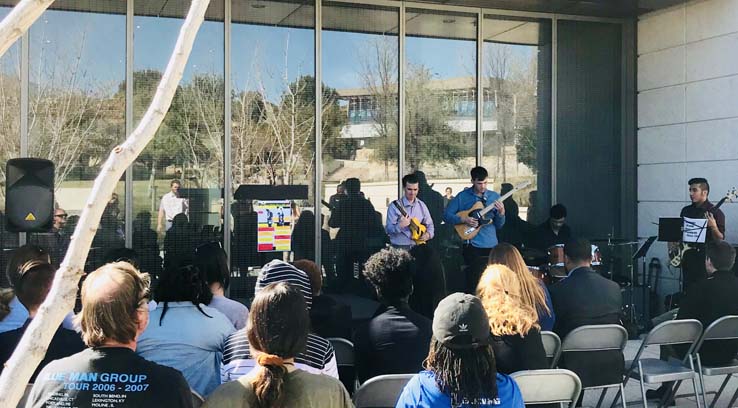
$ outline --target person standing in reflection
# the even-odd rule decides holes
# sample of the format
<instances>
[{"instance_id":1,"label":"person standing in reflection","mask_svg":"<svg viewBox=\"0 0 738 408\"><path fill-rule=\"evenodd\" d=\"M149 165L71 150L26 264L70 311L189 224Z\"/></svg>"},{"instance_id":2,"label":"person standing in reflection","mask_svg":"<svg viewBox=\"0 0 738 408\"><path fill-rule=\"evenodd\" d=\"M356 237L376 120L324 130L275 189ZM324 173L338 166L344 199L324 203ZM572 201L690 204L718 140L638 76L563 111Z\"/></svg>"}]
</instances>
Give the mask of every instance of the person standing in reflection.
<instances>
[{"instance_id":1,"label":"person standing in reflection","mask_svg":"<svg viewBox=\"0 0 738 408\"><path fill-rule=\"evenodd\" d=\"M346 290L353 280L355 264L358 264L359 272L370 254L367 247L370 234L377 227L375 224L377 219L373 205L361 195L361 184L358 178L350 178L345 181L346 197L341 200L332 212L328 225L332 228L341 228L335 237L336 259L336 270L339 290ZM381 229L381 220L379 228Z\"/></svg>"},{"instance_id":2,"label":"person standing in reflection","mask_svg":"<svg viewBox=\"0 0 738 408\"><path fill-rule=\"evenodd\" d=\"M62 232L67 222L68 215L64 209L60 208L56 208L54 212L53 224L51 232L32 234L29 243L38 245L49 253L51 258L51 264L58 268L65 254L69 244L70 237Z\"/></svg>"},{"instance_id":3,"label":"person standing in reflection","mask_svg":"<svg viewBox=\"0 0 738 408\"><path fill-rule=\"evenodd\" d=\"M157 224L157 228L160 233L167 231L172 227L172 222L175 216L179 214L184 214L188 217L189 207L189 200L180 197L179 191L182 183L177 179L173 179L170 183L170 187L171 191L163 196L160 203Z\"/></svg>"},{"instance_id":4,"label":"person standing in reflection","mask_svg":"<svg viewBox=\"0 0 738 408\"><path fill-rule=\"evenodd\" d=\"M453 200L454 197L452 193L452 188L450 187L446 187L445 190L445 194L443 198L444 209L446 208L451 200Z\"/></svg>"}]
</instances>

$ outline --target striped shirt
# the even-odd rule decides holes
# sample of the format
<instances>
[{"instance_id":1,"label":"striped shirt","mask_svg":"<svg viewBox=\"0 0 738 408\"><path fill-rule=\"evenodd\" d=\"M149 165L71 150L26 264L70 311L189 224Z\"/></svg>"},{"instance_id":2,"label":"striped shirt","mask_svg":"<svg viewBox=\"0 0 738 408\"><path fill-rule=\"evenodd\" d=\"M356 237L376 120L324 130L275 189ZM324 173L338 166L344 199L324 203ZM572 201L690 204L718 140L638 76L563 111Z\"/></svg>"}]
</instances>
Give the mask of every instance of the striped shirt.
<instances>
[{"instance_id":1,"label":"striped shirt","mask_svg":"<svg viewBox=\"0 0 738 408\"><path fill-rule=\"evenodd\" d=\"M255 290L256 295L265 287L273 283L282 282L286 282L297 288L302 293L309 310L312 304L312 292L310 280L305 272L284 261L278 260L273 260L263 266L256 281Z\"/></svg>"},{"instance_id":2,"label":"striped shirt","mask_svg":"<svg viewBox=\"0 0 738 408\"><path fill-rule=\"evenodd\" d=\"M235 380L249 373L257 364L251 353L245 328L235 332L230 335L225 344L224 353L221 365L221 381L224 383ZM295 367L316 374L325 374L338 379L337 365L334 350L330 342L314 334L309 334L305 350L295 357Z\"/></svg>"}]
</instances>

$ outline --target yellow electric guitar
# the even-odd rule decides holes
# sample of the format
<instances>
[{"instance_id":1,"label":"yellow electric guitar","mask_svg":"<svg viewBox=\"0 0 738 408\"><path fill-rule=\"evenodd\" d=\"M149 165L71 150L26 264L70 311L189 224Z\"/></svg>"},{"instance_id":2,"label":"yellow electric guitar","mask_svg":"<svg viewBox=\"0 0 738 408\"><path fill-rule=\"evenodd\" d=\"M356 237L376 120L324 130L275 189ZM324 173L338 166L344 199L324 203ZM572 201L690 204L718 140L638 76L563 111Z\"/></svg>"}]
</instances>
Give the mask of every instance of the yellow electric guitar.
<instances>
[{"instance_id":1,"label":"yellow electric guitar","mask_svg":"<svg viewBox=\"0 0 738 408\"><path fill-rule=\"evenodd\" d=\"M471 227L464 223L457 224L454 228L462 240L469 240L474 238L484 226L490 224L494 217L487 218L486 214L493 210L496 214L495 203L502 202L509 197L515 192L525 188L532 183L529 181L525 181L515 186L512 190L511 190L497 200L484 208L482 203L478 201L468 210L458 212L457 215L462 218L467 217L471 217L477 220L478 224L476 227Z\"/></svg>"},{"instance_id":2,"label":"yellow electric guitar","mask_svg":"<svg viewBox=\"0 0 738 408\"><path fill-rule=\"evenodd\" d=\"M687 243L680 243L673 246L669 249L670 266L674 267L681 267L682 261L686 252L695 248ZM727 192L725 196L720 199L717 204L705 213L705 218L707 218L707 212L712 212L718 209L726 202L733 202L738 196L738 190L734 187Z\"/></svg>"},{"instance_id":3,"label":"yellow electric guitar","mask_svg":"<svg viewBox=\"0 0 738 408\"><path fill-rule=\"evenodd\" d=\"M427 242L421 238L427 231L427 227L421 223L417 217L411 217L409 227L411 234L411 238L416 244L421 245ZM408 215L402 204L397 200L392 202L399 211L403 217L409 216Z\"/></svg>"}]
</instances>

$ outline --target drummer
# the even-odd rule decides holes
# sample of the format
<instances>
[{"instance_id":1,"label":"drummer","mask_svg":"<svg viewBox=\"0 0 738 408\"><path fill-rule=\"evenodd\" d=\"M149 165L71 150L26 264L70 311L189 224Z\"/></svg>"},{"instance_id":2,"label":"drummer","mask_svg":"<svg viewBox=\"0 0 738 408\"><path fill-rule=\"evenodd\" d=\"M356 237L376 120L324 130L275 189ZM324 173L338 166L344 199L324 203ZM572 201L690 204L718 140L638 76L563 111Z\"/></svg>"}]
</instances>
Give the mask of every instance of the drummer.
<instances>
[{"instance_id":1,"label":"drummer","mask_svg":"<svg viewBox=\"0 0 738 408\"><path fill-rule=\"evenodd\" d=\"M573 236L570 227L566 224L567 210L563 204L557 204L552 206L549 212L549 218L543 223L537 226L531 230L527 240L527 246L544 251L553 246L566 244L573 239Z\"/></svg>"}]
</instances>

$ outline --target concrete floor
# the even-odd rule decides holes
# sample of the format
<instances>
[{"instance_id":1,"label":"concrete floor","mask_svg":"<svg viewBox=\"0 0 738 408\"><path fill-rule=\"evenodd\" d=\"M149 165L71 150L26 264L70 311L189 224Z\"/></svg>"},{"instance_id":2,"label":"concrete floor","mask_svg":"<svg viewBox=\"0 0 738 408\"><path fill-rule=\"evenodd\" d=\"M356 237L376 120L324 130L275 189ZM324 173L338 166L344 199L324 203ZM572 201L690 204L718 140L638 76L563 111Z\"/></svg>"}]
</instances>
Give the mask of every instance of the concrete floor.
<instances>
[{"instance_id":1,"label":"concrete floor","mask_svg":"<svg viewBox=\"0 0 738 408\"><path fill-rule=\"evenodd\" d=\"M626 390L626 398L627 406L635 408L642 407L640 387L638 381L632 379L627 383ZM715 406L717 408L728 408L728 404L738 384L738 379L731 379L728 385ZM625 360L632 360L641 344L641 340L629 340L626 346L625 355ZM592 391L586 391L583 403L583 407L595 407L600 395L600 391L594 390ZM708 392L717 390L724 379L724 375L714 377L705 377L706 387ZM696 407L697 405L693 395L690 397L676 399L676 407ZM651 358L659 358L659 351L658 347L648 347L644 353L644 357ZM687 394L693 392L693 390L691 382L684 382L679 389L678 394ZM608 391L603 407L608 407L618 390L614 389ZM714 394L708 394L707 399L708 407L715 395ZM649 400L648 407L656 407L658 402ZM657 388L657 384L647 388ZM734 404L735 408L738 404Z\"/></svg>"}]
</instances>

